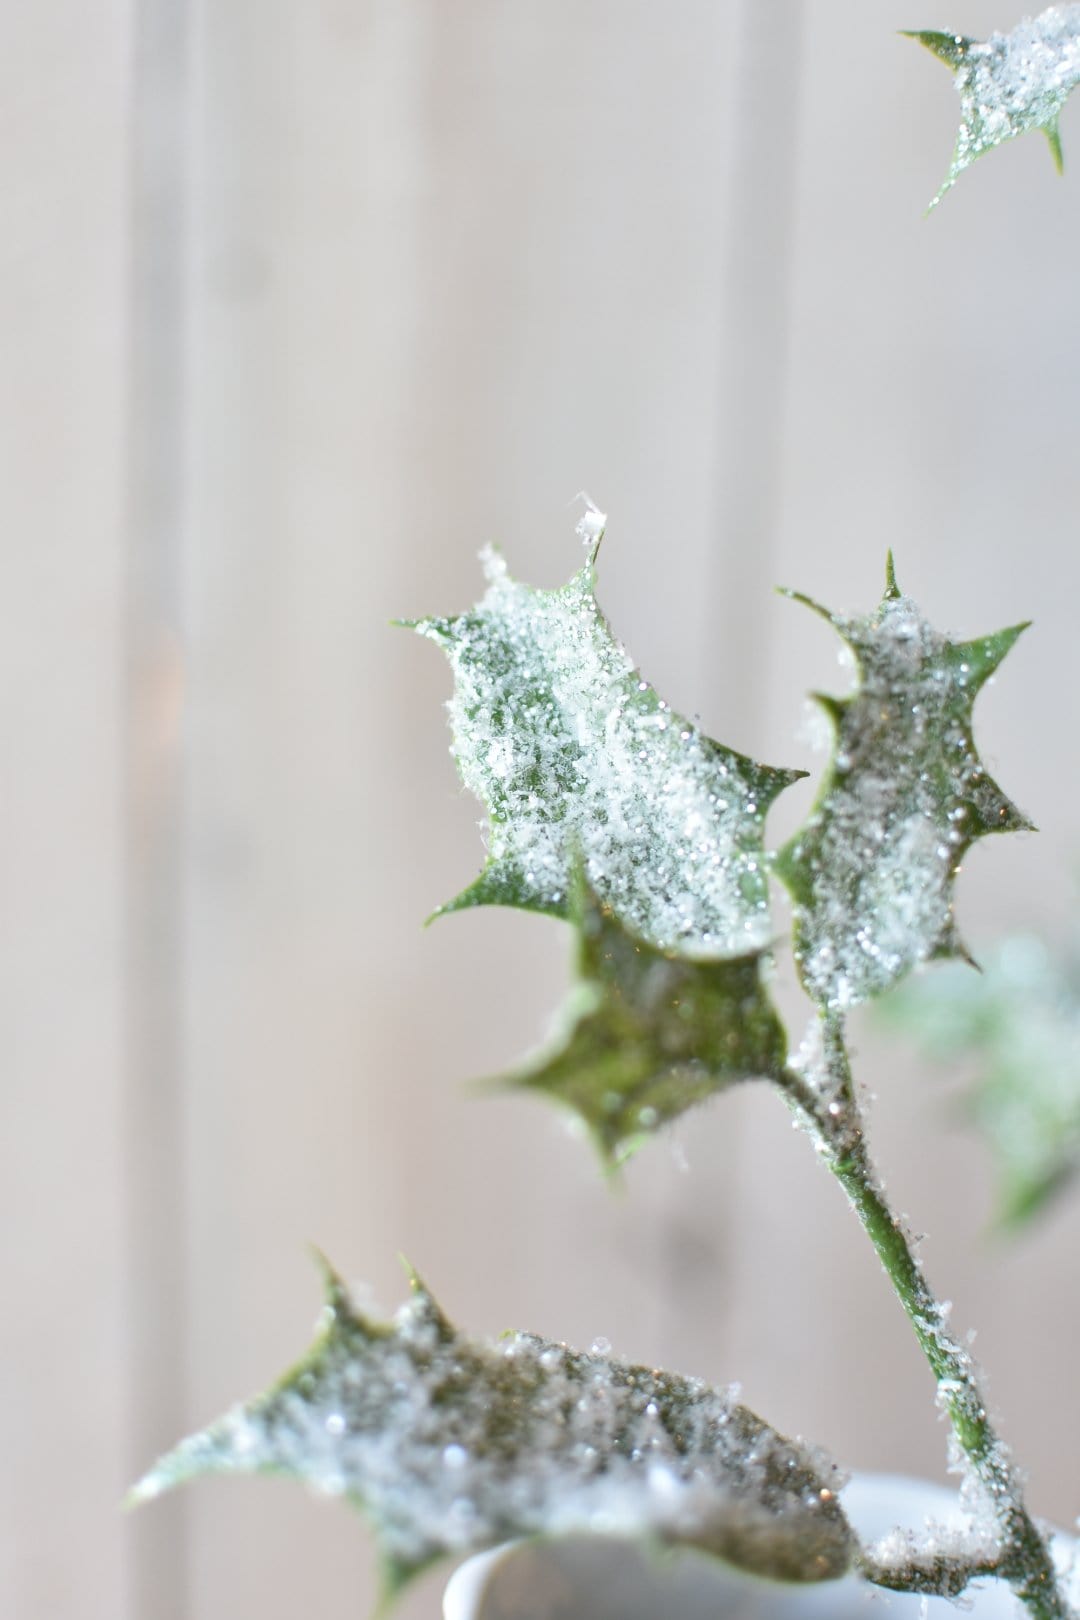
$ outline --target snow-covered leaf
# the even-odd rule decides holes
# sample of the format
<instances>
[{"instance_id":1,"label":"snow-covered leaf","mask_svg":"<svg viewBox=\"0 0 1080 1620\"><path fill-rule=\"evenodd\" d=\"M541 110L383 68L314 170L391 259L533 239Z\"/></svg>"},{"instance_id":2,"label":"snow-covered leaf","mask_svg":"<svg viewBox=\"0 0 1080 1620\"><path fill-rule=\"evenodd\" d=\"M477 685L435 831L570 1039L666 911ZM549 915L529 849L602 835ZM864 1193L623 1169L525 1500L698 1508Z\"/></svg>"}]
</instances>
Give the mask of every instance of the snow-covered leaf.
<instances>
[{"instance_id":1,"label":"snow-covered leaf","mask_svg":"<svg viewBox=\"0 0 1080 1620\"><path fill-rule=\"evenodd\" d=\"M915 603L897 589L890 557L885 598L873 614L859 619L833 614L796 593L789 593L821 613L837 630L854 653L859 678L854 691L844 699L817 696L835 726L835 748L810 819L777 855L775 868L796 901L795 948L803 984L818 1005L843 1009L884 991L918 963L939 956L965 956L953 920L954 879L966 850L981 835L1031 826L983 769L971 735L971 711L976 695L1023 630L1023 624L969 642L953 642L924 621Z\"/></svg>"},{"instance_id":2,"label":"snow-covered leaf","mask_svg":"<svg viewBox=\"0 0 1080 1620\"><path fill-rule=\"evenodd\" d=\"M717 959L690 958L652 946L625 929L613 913L579 885L577 910L577 982L562 1012L561 1027L550 1044L499 1083L545 1092L572 1108L586 1123L606 1165L625 1159L645 1138L709 1096L743 1079L782 1077L786 1055L785 1035L764 983L765 959L761 951Z\"/></svg>"},{"instance_id":3,"label":"snow-covered leaf","mask_svg":"<svg viewBox=\"0 0 1080 1620\"><path fill-rule=\"evenodd\" d=\"M449 705L455 754L462 778L489 812L488 859L482 873L444 912L487 902L568 916L573 873L580 864L590 886L627 926L654 945L710 956L764 946L770 932L762 842L765 812L778 793L801 773L763 767L707 738L656 695L612 636L594 598L595 550L583 569L563 588L541 591L511 579L500 555L489 549L482 558L490 587L477 607L455 618L418 620L413 627L445 648L453 669L456 689Z\"/></svg>"},{"instance_id":4,"label":"snow-covered leaf","mask_svg":"<svg viewBox=\"0 0 1080 1620\"><path fill-rule=\"evenodd\" d=\"M913 979L882 1003L882 1014L892 1023L910 1032L930 1055L953 1063L974 1058L975 1068L964 1093L964 1109L988 1140L998 1173L998 1216L1003 1225L1016 1226L1043 1208L1049 1199L1076 1178L1080 1165L1080 956L1052 952L1045 942L1027 935L1009 938L983 957L979 975L950 971Z\"/></svg>"},{"instance_id":5,"label":"snow-covered leaf","mask_svg":"<svg viewBox=\"0 0 1080 1620\"><path fill-rule=\"evenodd\" d=\"M934 30L907 31L954 71L961 102L961 124L950 170L932 206L936 205L966 167L985 152L1027 131L1039 129L1046 135L1058 170L1063 164L1057 119L1068 97L1080 79L1080 4L1050 7L1035 19L1026 19L1008 34L993 33L985 42Z\"/></svg>"},{"instance_id":6,"label":"snow-covered leaf","mask_svg":"<svg viewBox=\"0 0 1080 1620\"><path fill-rule=\"evenodd\" d=\"M390 1591L441 1557L464 1554L522 1535L602 1534L702 1549L757 1573L795 1582L839 1577L852 1561L853 1537L835 1495L844 1483L826 1457L778 1434L727 1393L688 1379L516 1333L492 1344L460 1336L415 1277L412 1298L391 1324L370 1323L356 1310L339 1280L328 1269L325 1320L309 1354L270 1391L232 1412L164 1457L134 1490L137 1501L195 1477L213 1473L274 1473L290 1476L363 1509L374 1528Z\"/></svg>"}]
</instances>

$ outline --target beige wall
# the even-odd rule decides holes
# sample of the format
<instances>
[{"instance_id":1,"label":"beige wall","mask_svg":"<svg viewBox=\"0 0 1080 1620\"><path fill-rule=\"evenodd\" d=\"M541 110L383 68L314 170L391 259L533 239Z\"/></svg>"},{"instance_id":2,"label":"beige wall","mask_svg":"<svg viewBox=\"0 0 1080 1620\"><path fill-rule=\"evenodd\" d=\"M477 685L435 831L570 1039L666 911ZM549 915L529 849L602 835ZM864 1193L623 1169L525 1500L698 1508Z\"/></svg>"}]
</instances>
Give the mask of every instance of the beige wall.
<instances>
[{"instance_id":1,"label":"beige wall","mask_svg":"<svg viewBox=\"0 0 1080 1620\"><path fill-rule=\"evenodd\" d=\"M176 1434L264 1383L305 1344L317 1299L306 1239L394 1306L404 1249L460 1320L484 1331L519 1324L742 1385L751 1404L857 1465L941 1473L943 1442L921 1364L839 1198L768 1094L730 1098L637 1161L615 1201L557 1118L525 1100L469 1101L458 1082L500 1068L539 1036L564 984L566 939L555 923L492 912L418 925L478 867L477 809L456 787L441 708L448 677L435 651L387 625L393 615L460 608L477 590L476 548L497 537L518 575L551 585L577 564L568 498L584 484L611 515L601 601L653 681L725 740L773 762L818 767L799 738L804 690L841 679L827 630L768 588L788 582L844 608L872 603L892 545L904 583L942 624L970 635L1028 615L1038 622L983 705L984 750L1043 834L977 850L963 883L963 918L975 947L1014 922L1068 923L1079 773L1072 712L1080 373L1074 359L1080 184L1027 140L975 169L929 222L922 213L946 166L956 120L948 77L893 31L922 21L986 32L1013 9L968 3L934 18L852 4L526 0L158 0L88 7L43 0L6 29L0 231L4 532L4 1019L11 1076L1 1185L7 1209L1 1606L21 1620L213 1620L362 1614L372 1576L367 1535L346 1513L273 1483L219 1482L121 1521L123 1484ZM1080 1416L1074 1368L1076 1200L1008 1250L982 1242L990 1185L981 1149L943 1125L942 1091L866 1033L860 1072L879 1095L876 1135L898 1202L931 1237L924 1258L982 1355L1040 1509L1068 1521L1079 1508L1070 1447ZM407 1598L407 1620L437 1613L437 1580Z\"/></svg>"}]
</instances>

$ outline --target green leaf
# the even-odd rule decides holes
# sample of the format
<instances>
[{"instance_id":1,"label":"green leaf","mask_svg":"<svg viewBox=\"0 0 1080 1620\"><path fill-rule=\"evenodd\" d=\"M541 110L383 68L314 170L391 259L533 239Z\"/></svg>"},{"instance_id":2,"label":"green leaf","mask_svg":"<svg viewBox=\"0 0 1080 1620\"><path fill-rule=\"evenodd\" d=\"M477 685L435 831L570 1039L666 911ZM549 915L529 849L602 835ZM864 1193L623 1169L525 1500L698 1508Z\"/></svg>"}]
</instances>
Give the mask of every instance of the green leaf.
<instances>
[{"instance_id":1,"label":"green leaf","mask_svg":"<svg viewBox=\"0 0 1080 1620\"><path fill-rule=\"evenodd\" d=\"M1080 1173L1080 958L1051 952L1044 942L1026 935L1006 939L985 958L980 975L945 972L930 979L918 977L882 1002L882 1014L894 1026L908 1031L930 1055L944 1061L974 1059L976 1069L964 1088L964 1111L986 1138L995 1162L998 1184L998 1221L1005 1227L1016 1227L1038 1212Z\"/></svg>"},{"instance_id":2,"label":"green leaf","mask_svg":"<svg viewBox=\"0 0 1080 1620\"><path fill-rule=\"evenodd\" d=\"M456 689L449 705L455 754L463 782L485 803L490 817L487 864L477 880L443 911L489 902L569 916L573 874L580 863L591 889L632 929L654 945L707 955L726 954L764 945L770 932L762 839L765 813L777 794L801 773L769 769L710 740L656 695L612 636L594 598L594 558L560 590L538 590L511 579L501 556L490 549L482 556L490 587L477 607L453 619L422 619L413 627L445 648L453 669Z\"/></svg>"},{"instance_id":3,"label":"green leaf","mask_svg":"<svg viewBox=\"0 0 1080 1620\"><path fill-rule=\"evenodd\" d=\"M796 593L788 593L823 615L847 642L855 657L859 681L849 697L821 700L834 725L835 747L817 802L806 824L778 854L775 868L796 901L795 949L803 985L818 1005L841 1010L883 992L921 961L943 956L966 956L953 921L954 880L967 848L983 834L1031 827L982 767L970 732L973 699L1026 626L1019 625L974 641L954 643L930 626L896 586L890 561L886 595L876 612L862 619L835 615Z\"/></svg>"},{"instance_id":4,"label":"green leaf","mask_svg":"<svg viewBox=\"0 0 1080 1620\"><path fill-rule=\"evenodd\" d=\"M452 1327L417 1278L411 1300L389 1325L370 1323L355 1310L338 1278L328 1271L325 1318L312 1350L275 1387L178 1446L155 1466L132 1493L140 1501L195 1477L215 1473L273 1473L289 1476L360 1507L372 1522L387 1576L388 1594L442 1556L458 1556L522 1535L604 1534L703 1549L751 1571L792 1582L839 1577L852 1561L853 1537L835 1496L842 1482L827 1458L778 1434L727 1393L691 1380L515 1333L493 1345L463 1337Z\"/></svg>"},{"instance_id":5,"label":"green leaf","mask_svg":"<svg viewBox=\"0 0 1080 1620\"><path fill-rule=\"evenodd\" d=\"M961 101L961 124L952 163L945 181L930 207L936 206L961 173L982 154L1029 130L1041 130L1046 136L1059 173L1063 164L1057 120L1069 95L1080 79L1080 5L1053 6L1035 19L1026 19L1008 34L993 33L986 42L930 30L905 31L953 69Z\"/></svg>"},{"instance_id":6,"label":"green leaf","mask_svg":"<svg viewBox=\"0 0 1080 1620\"><path fill-rule=\"evenodd\" d=\"M783 1077L786 1054L785 1036L763 980L767 957L761 951L717 959L692 959L653 946L630 932L589 891L581 891L577 908L577 982L562 1012L562 1026L549 1046L498 1083L548 1093L583 1118L607 1166L623 1161L651 1134L702 1100L743 1079Z\"/></svg>"}]
</instances>

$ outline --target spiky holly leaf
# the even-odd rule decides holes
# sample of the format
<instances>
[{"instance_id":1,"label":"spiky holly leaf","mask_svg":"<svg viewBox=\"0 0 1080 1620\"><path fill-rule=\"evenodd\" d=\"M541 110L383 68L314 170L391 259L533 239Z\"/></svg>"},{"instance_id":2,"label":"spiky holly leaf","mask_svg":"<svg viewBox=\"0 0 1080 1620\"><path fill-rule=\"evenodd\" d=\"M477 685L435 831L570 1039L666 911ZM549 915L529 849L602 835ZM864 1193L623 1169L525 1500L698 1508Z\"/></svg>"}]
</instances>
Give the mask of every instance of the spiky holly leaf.
<instances>
[{"instance_id":1,"label":"spiky holly leaf","mask_svg":"<svg viewBox=\"0 0 1080 1620\"><path fill-rule=\"evenodd\" d=\"M449 705L454 751L463 781L486 805L490 819L487 863L477 880L442 911L491 902L568 916L573 873L580 863L591 888L632 929L654 945L707 955L734 952L765 944L769 929L762 837L765 812L778 793L801 773L763 767L709 739L657 697L616 642L595 601L595 547L586 566L561 589L538 590L511 579L501 556L489 549L482 557L490 587L477 607L455 618L418 620L413 627L442 646L452 664L456 689Z\"/></svg>"},{"instance_id":2,"label":"spiky holly leaf","mask_svg":"<svg viewBox=\"0 0 1080 1620\"><path fill-rule=\"evenodd\" d=\"M995 1163L998 1188L998 1220L1003 1227L1017 1227L1037 1213L1080 1174L1080 955L1052 952L1043 940L1017 935L1002 942L982 959L980 975L952 972L913 980L882 1002L882 1013L891 1023L911 1033L928 1053L942 1061L967 1059L965 1070L975 1069L963 1092L963 1109L987 1140Z\"/></svg>"},{"instance_id":3,"label":"spiky holly leaf","mask_svg":"<svg viewBox=\"0 0 1080 1620\"><path fill-rule=\"evenodd\" d=\"M440 1557L467 1553L519 1536L600 1533L701 1549L752 1571L791 1582L839 1577L852 1560L853 1537L835 1496L842 1482L828 1458L778 1434L732 1397L695 1381L515 1333L493 1345L459 1335L415 1277L412 1298L391 1324L370 1323L355 1309L338 1278L328 1268L325 1320L309 1354L272 1389L181 1444L156 1465L133 1492L136 1501L209 1473L273 1473L291 1476L362 1509L373 1525L391 1592Z\"/></svg>"},{"instance_id":4,"label":"spiky holly leaf","mask_svg":"<svg viewBox=\"0 0 1080 1620\"><path fill-rule=\"evenodd\" d=\"M963 171L982 154L1027 131L1040 129L1047 137L1056 167L1061 171L1062 155L1058 124L1061 108L1080 79L1080 4L1051 7L1035 19L1026 19L1008 34L993 33L986 42L934 30L906 31L954 71L961 102L961 125L949 173L930 207L935 207Z\"/></svg>"},{"instance_id":5,"label":"spiky holly leaf","mask_svg":"<svg viewBox=\"0 0 1080 1620\"><path fill-rule=\"evenodd\" d=\"M585 1122L606 1165L620 1163L652 1133L704 1099L743 1079L784 1077L786 1037L763 980L764 952L714 959L689 958L653 946L631 932L582 885L577 900L577 981L562 1012L561 1027L549 1046L497 1084L540 1091L571 1107Z\"/></svg>"},{"instance_id":6,"label":"spiky holly leaf","mask_svg":"<svg viewBox=\"0 0 1080 1620\"><path fill-rule=\"evenodd\" d=\"M971 735L971 710L977 693L1026 626L1022 624L969 642L953 642L924 621L915 603L897 589L890 556L885 597L876 612L862 619L833 614L798 593L788 593L824 616L850 645L858 671L858 685L842 700L815 694L834 724L836 746L810 819L777 855L776 868L796 903L795 948L803 984L818 1005L843 1009L884 991L920 961L964 954L953 921L954 880L962 858L974 840L986 834L1031 827L980 764Z\"/></svg>"}]
</instances>

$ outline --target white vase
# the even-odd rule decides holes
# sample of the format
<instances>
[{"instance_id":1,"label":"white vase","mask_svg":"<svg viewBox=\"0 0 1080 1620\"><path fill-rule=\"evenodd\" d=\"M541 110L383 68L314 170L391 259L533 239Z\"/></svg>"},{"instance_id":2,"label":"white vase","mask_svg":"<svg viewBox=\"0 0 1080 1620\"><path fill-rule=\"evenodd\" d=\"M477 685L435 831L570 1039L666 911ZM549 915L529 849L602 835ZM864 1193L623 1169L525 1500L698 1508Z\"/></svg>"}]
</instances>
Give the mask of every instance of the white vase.
<instances>
[{"instance_id":1,"label":"white vase","mask_svg":"<svg viewBox=\"0 0 1080 1620\"><path fill-rule=\"evenodd\" d=\"M839 1581L803 1586L780 1584L746 1575L707 1556L687 1551L660 1560L630 1543L594 1538L520 1542L471 1558L454 1573L444 1596L444 1620L923 1620L958 1620L958 1607L942 1599L887 1593L851 1575ZM945 1488L901 1477L863 1475L852 1478L841 1499L860 1540L870 1543L898 1525L920 1531L928 1519L945 1526L964 1523L956 1494ZM975 1620L1021 1620L1026 1612L1002 1582L988 1581L966 1594ZM1054 1554L1063 1565L1071 1559L1072 1545L1066 1537L1055 1537Z\"/></svg>"}]
</instances>

